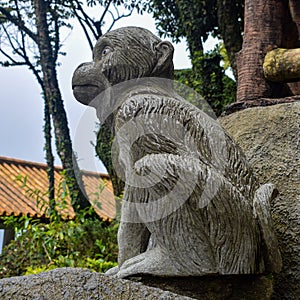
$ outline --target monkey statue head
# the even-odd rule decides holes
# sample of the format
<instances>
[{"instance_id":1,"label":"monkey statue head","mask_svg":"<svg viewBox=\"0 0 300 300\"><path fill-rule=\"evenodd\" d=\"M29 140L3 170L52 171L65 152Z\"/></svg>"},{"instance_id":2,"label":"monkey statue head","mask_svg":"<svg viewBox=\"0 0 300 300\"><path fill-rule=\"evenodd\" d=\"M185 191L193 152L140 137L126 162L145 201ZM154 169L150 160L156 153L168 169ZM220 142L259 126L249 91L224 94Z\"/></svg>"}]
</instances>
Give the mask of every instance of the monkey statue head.
<instances>
[{"instance_id":1,"label":"monkey statue head","mask_svg":"<svg viewBox=\"0 0 300 300\"><path fill-rule=\"evenodd\" d=\"M148 77L161 77L169 79L173 79L174 74L173 59L174 48L170 42L163 41L146 29L135 27L125 27L107 33L98 39L93 51L93 61L81 64L75 71L72 80L72 87L75 98L80 102L86 105L91 105L92 100L105 90L122 82L134 79Z\"/></svg>"}]
</instances>

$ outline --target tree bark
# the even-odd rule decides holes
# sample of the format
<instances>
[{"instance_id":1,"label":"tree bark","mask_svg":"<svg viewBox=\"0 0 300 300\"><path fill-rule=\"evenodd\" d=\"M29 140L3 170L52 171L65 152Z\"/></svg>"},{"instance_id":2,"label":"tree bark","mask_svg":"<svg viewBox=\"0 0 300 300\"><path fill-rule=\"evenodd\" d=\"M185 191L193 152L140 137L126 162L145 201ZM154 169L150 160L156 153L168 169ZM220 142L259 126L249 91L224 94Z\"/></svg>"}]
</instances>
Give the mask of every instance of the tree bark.
<instances>
[{"instance_id":1,"label":"tree bark","mask_svg":"<svg viewBox=\"0 0 300 300\"><path fill-rule=\"evenodd\" d=\"M245 17L244 15L245 26L244 37L242 49L238 57L237 63L238 67L238 79L237 102L257 99L263 97L271 98L276 97L281 97L289 95L289 91L284 84L270 82L264 77L263 70L263 62L265 54L269 51L278 47L282 47L283 41L283 31L284 25L290 21L288 18L288 4L287 0L278 1L274 0L245 0Z\"/></svg>"},{"instance_id":2,"label":"tree bark","mask_svg":"<svg viewBox=\"0 0 300 300\"><path fill-rule=\"evenodd\" d=\"M53 122L56 141L57 152L61 160L63 168L66 173L66 180L72 201L72 203L75 213L85 208L91 206L81 190L84 188L83 184L77 182L80 178L80 174L78 166L75 159L73 159L73 152L66 114L63 103L57 79L56 66L56 59L55 59L51 43L49 29L47 21L48 2L43 0L33 0L36 23L38 34L37 42L40 55L40 61L42 68L45 96Z\"/></svg>"},{"instance_id":3,"label":"tree bark","mask_svg":"<svg viewBox=\"0 0 300 300\"><path fill-rule=\"evenodd\" d=\"M300 32L300 2L297 0L289 0L289 4L292 17L296 25L297 25L298 33Z\"/></svg>"},{"instance_id":4,"label":"tree bark","mask_svg":"<svg viewBox=\"0 0 300 300\"><path fill-rule=\"evenodd\" d=\"M49 216L55 209L55 187L54 166L54 158L52 150L51 121L51 116L49 110L48 102L44 96L44 122L45 122L44 126L45 148L46 155L47 171L49 185L48 189L49 195Z\"/></svg>"},{"instance_id":5,"label":"tree bark","mask_svg":"<svg viewBox=\"0 0 300 300\"><path fill-rule=\"evenodd\" d=\"M277 48L267 53L264 60L263 66L264 74L266 79L275 82L288 82L300 80L300 48L294 49L287 49Z\"/></svg>"},{"instance_id":6,"label":"tree bark","mask_svg":"<svg viewBox=\"0 0 300 300\"><path fill-rule=\"evenodd\" d=\"M241 50L243 41L242 34L242 29L240 24L238 20L239 16L238 7L236 1L228 0L217 0L217 11L219 30L223 39L226 50L229 58L233 73L235 78L238 79L238 76L236 60L236 54Z\"/></svg>"}]
</instances>

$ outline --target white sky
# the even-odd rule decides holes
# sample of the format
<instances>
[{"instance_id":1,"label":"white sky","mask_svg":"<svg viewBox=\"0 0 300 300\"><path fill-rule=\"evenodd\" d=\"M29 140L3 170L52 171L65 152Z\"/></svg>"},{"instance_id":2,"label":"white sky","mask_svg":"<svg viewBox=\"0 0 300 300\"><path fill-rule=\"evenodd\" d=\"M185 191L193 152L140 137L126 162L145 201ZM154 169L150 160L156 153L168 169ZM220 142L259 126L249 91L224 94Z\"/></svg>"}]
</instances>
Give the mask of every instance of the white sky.
<instances>
[{"instance_id":1,"label":"white sky","mask_svg":"<svg viewBox=\"0 0 300 300\"><path fill-rule=\"evenodd\" d=\"M1 90L0 97L1 101L0 116L0 156L4 156L38 162L44 162L43 113L43 100L41 96L41 91L32 73L26 67L0 68L0 82ZM63 51L67 52L67 56L59 58L62 64L58 69L59 82L67 113L71 135L73 139L77 128L83 123L79 121L86 112L86 107L76 102L72 94L71 83L71 78L74 70L80 63L91 60L91 53L80 26L74 26L73 32L65 41ZM142 16L135 14L116 23L114 29L125 26L138 26L146 28L157 34L155 27L154 21L150 15L146 14ZM77 137L76 147L86 148L90 147L90 151L88 155L91 156L92 162L87 162L85 158L79 155L81 168L86 169L95 169L105 173L105 169L99 164L98 159L94 159L94 151L89 141L95 137L91 129L89 135L86 135L84 141L79 140L79 147ZM187 68L191 66L186 49L186 43L183 42L175 46L174 63L176 69ZM213 41L211 40L207 43L209 48ZM56 158L56 164L60 164L59 158ZM97 162L96 166L93 165Z\"/></svg>"}]
</instances>

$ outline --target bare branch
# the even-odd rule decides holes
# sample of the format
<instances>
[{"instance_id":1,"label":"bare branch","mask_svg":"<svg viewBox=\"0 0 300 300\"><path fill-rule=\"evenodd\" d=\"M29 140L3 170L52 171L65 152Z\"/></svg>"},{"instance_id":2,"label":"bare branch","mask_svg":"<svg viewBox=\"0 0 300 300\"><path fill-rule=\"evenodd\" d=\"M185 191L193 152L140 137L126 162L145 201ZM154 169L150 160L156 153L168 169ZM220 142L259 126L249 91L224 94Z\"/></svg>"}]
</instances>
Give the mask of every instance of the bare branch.
<instances>
[{"instance_id":1,"label":"bare branch","mask_svg":"<svg viewBox=\"0 0 300 300\"><path fill-rule=\"evenodd\" d=\"M23 50L23 54L24 52L26 53L25 37L25 34L21 29L20 33L21 31L21 35L22 47L19 47ZM16 7L17 15L20 23L21 21L22 23L22 17L20 13L20 11L18 6L18 2L19 1L15 0L14 1ZM17 42L19 45L18 41Z\"/></svg>"},{"instance_id":2,"label":"bare branch","mask_svg":"<svg viewBox=\"0 0 300 300\"><path fill-rule=\"evenodd\" d=\"M123 18L125 18L131 16L133 12L133 8L128 14L124 14L120 15L118 9L115 7L118 16L116 18L114 15L110 10L109 12L111 15L113 20L108 30L106 31L110 31L113 27L117 21Z\"/></svg>"},{"instance_id":3,"label":"bare branch","mask_svg":"<svg viewBox=\"0 0 300 300\"><path fill-rule=\"evenodd\" d=\"M39 72L34 65L33 65L28 56L26 50L25 37L22 41L22 46L16 38L12 38L6 28L2 24L3 31L5 32L6 36L7 39L12 49L17 55L23 59L23 61L18 61L16 60L10 55L2 49L0 47L0 52L7 58L12 62L7 65L8 66L23 66L27 65L31 71L32 71L41 87L44 91L44 86L43 81L39 74ZM13 39L17 44L19 48L19 49L14 45ZM22 37L23 39L23 34ZM4 64L3 62L2 65Z\"/></svg>"},{"instance_id":4,"label":"bare branch","mask_svg":"<svg viewBox=\"0 0 300 300\"><path fill-rule=\"evenodd\" d=\"M1 53L12 62L7 66L15 66L26 65L26 63L24 61L22 62L17 61L11 56L3 50L0 47L0 53ZM5 65L3 64L5 63L1 62L2 65Z\"/></svg>"},{"instance_id":5,"label":"bare branch","mask_svg":"<svg viewBox=\"0 0 300 300\"><path fill-rule=\"evenodd\" d=\"M88 42L91 50L93 49L93 44L91 40L88 32L85 25L84 24L82 19L78 14L76 10L74 8L74 13L78 20L84 32Z\"/></svg>"},{"instance_id":6,"label":"bare branch","mask_svg":"<svg viewBox=\"0 0 300 300\"><path fill-rule=\"evenodd\" d=\"M83 21L88 27L92 33L95 39L97 39L98 36L96 31L94 29L94 21L86 14L79 1L76 0L75 3L77 4L77 8L74 8L74 13L76 12L75 16L76 15L78 19L78 15L79 16L76 10L78 10L83 16L83 18L81 18L81 21ZM81 24L83 23L79 23Z\"/></svg>"},{"instance_id":7,"label":"bare branch","mask_svg":"<svg viewBox=\"0 0 300 300\"><path fill-rule=\"evenodd\" d=\"M6 35L6 37L13 51L17 53L18 51L18 50L13 41L13 40L18 44L19 48L20 46L17 39L13 37L11 37L11 36L7 30L7 28L3 25L2 24L2 28Z\"/></svg>"},{"instance_id":8,"label":"bare branch","mask_svg":"<svg viewBox=\"0 0 300 300\"><path fill-rule=\"evenodd\" d=\"M0 6L0 13L1 13L5 16L8 21L12 23L22 31L26 33L29 37L37 43L38 36L26 26L23 20L19 20L19 18L14 16L9 12L4 7Z\"/></svg>"},{"instance_id":9,"label":"bare branch","mask_svg":"<svg viewBox=\"0 0 300 300\"><path fill-rule=\"evenodd\" d=\"M109 8L109 7L113 0L110 0L105 8L105 9L100 19L99 20L100 23L102 23L107 12Z\"/></svg>"}]
</instances>

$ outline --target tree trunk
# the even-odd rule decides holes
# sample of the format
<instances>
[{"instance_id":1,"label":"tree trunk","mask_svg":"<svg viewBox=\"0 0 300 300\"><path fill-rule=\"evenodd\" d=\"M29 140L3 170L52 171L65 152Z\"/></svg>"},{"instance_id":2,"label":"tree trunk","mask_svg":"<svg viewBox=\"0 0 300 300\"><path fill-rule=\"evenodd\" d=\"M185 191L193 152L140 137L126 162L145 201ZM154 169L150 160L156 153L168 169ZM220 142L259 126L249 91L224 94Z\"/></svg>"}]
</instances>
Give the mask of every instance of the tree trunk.
<instances>
[{"instance_id":1,"label":"tree trunk","mask_svg":"<svg viewBox=\"0 0 300 300\"><path fill-rule=\"evenodd\" d=\"M40 55L40 61L42 68L43 79L45 92L45 96L53 122L55 135L57 152L61 160L63 168L66 173L66 179L75 213L91 205L88 202L80 188L85 188L81 182L76 182L80 179L79 168L74 158L73 160L73 153L71 140L66 116L61 95L58 84L56 69L56 58L55 60L50 38L49 29L47 19L48 2L41 0L33 0L36 19L36 23L38 34L38 47Z\"/></svg>"},{"instance_id":2,"label":"tree trunk","mask_svg":"<svg viewBox=\"0 0 300 300\"><path fill-rule=\"evenodd\" d=\"M289 0L289 4L291 16L296 28L296 33L292 34L288 35L294 37L294 45L290 48L300 48L300 1L298 0ZM290 83L288 83L288 85L293 95L300 95L300 81L296 82ZM284 47L288 48L288 45Z\"/></svg>"},{"instance_id":3,"label":"tree trunk","mask_svg":"<svg viewBox=\"0 0 300 300\"><path fill-rule=\"evenodd\" d=\"M219 30L223 39L226 50L229 58L233 73L235 78L238 79L237 67L236 62L236 54L241 50L243 41L242 36L242 29L240 24L238 20L239 16L238 7L236 1L228 0L217 0L217 11Z\"/></svg>"},{"instance_id":4,"label":"tree trunk","mask_svg":"<svg viewBox=\"0 0 300 300\"><path fill-rule=\"evenodd\" d=\"M44 125L45 147L46 156L47 170L48 179L49 185L48 189L49 193L49 216L55 209L55 187L54 166L54 158L52 150L52 146L51 125L51 115L50 115L48 103L45 97L44 98L44 120L45 124Z\"/></svg>"},{"instance_id":5,"label":"tree trunk","mask_svg":"<svg viewBox=\"0 0 300 300\"><path fill-rule=\"evenodd\" d=\"M296 26L297 30L297 35L298 47L300 43L299 44L300 26L300 4L299 0L289 0L289 5L292 19Z\"/></svg>"},{"instance_id":6,"label":"tree trunk","mask_svg":"<svg viewBox=\"0 0 300 300\"><path fill-rule=\"evenodd\" d=\"M244 37L242 49L238 56L237 62L238 68L238 78L237 101L243 101L254 100L262 97L271 98L275 97L279 98L288 95L288 91L285 84L277 83L273 83L266 80L263 73L263 61L266 53L271 50L278 47L282 47L283 39L283 30L285 23L289 22L287 17L288 5L287 0L278 1L274 0L245 0L245 14L244 19L245 23L244 28Z\"/></svg>"}]
</instances>

